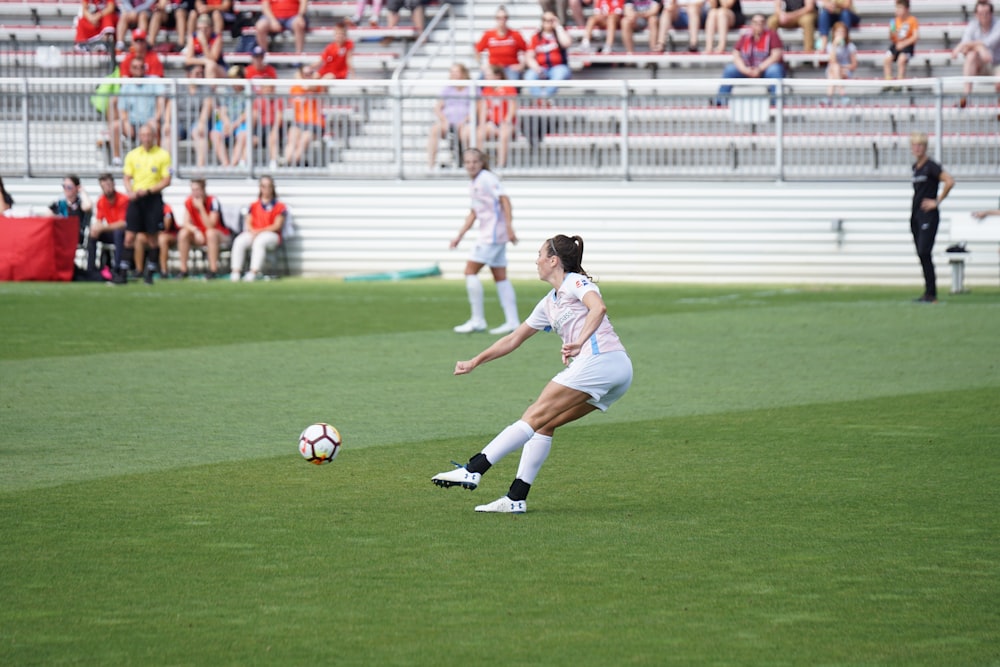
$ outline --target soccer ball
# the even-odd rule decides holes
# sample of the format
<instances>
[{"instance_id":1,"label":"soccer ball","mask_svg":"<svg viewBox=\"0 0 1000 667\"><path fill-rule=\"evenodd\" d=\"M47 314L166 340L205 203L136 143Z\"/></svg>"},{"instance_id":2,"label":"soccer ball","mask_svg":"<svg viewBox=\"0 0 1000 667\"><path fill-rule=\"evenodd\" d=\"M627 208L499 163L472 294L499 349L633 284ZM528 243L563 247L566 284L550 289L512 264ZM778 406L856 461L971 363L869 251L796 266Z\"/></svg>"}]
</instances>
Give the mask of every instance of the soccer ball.
<instances>
[{"instance_id":1,"label":"soccer ball","mask_svg":"<svg viewBox=\"0 0 1000 667\"><path fill-rule=\"evenodd\" d=\"M326 423L317 423L309 426L302 432L299 438L299 452L308 462L318 465L330 463L338 454L342 441L341 436L336 428Z\"/></svg>"}]
</instances>

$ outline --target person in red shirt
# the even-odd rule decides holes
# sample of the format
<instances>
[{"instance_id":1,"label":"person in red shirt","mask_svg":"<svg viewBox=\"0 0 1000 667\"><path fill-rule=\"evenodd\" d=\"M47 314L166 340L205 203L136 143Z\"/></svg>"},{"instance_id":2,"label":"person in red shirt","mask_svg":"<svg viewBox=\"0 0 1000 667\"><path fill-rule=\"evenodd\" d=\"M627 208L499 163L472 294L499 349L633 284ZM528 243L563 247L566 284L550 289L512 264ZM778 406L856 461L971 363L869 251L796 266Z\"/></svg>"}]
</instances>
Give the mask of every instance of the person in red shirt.
<instances>
[{"instance_id":1,"label":"person in red shirt","mask_svg":"<svg viewBox=\"0 0 1000 667\"><path fill-rule=\"evenodd\" d=\"M213 279L218 275L220 250L231 243L231 234L222 222L221 205L215 197L206 194L206 179L192 179L190 183L191 193L185 202L185 221L179 230L177 238L180 263L181 278L188 277L188 260L191 247L207 247L209 267L206 278Z\"/></svg>"},{"instance_id":2,"label":"person in red shirt","mask_svg":"<svg viewBox=\"0 0 1000 667\"><path fill-rule=\"evenodd\" d=\"M781 79L784 75L783 53L784 49L782 42L776 31L767 28L765 16L758 14L751 19L750 30L743 33L738 40L732 52L733 61L726 66L723 73L723 78L762 78ZM732 85L722 85L719 90L719 95L716 101L717 106L725 105L732 90ZM768 90L772 95L775 89L771 85Z\"/></svg>"},{"instance_id":3,"label":"person in red shirt","mask_svg":"<svg viewBox=\"0 0 1000 667\"><path fill-rule=\"evenodd\" d=\"M271 34L278 34L287 30L291 30L293 34L295 43L295 51L301 54L304 50L305 35L308 28L306 16L307 0L263 0L261 9L262 14L256 25L256 37L258 45L266 51Z\"/></svg>"},{"instance_id":4,"label":"person in red shirt","mask_svg":"<svg viewBox=\"0 0 1000 667\"><path fill-rule=\"evenodd\" d=\"M352 59L354 48L353 42L348 39L346 23L339 22L334 26L333 35L333 40L324 50L319 59L313 66L319 73L321 78L328 79L342 79L353 78L354 71Z\"/></svg>"},{"instance_id":5,"label":"person in red shirt","mask_svg":"<svg viewBox=\"0 0 1000 667\"><path fill-rule=\"evenodd\" d=\"M133 43L131 49L123 58L119 67L121 77L128 77L132 60L139 59L145 63L145 76L164 77L164 65L160 57L149 49L146 32L142 30L133 30L132 35Z\"/></svg>"},{"instance_id":6,"label":"person in red shirt","mask_svg":"<svg viewBox=\"0 0 1000 667\"><path fill-rule=\"evenodd\" d=\"M521 78L526 66L523 60L523 54L528 51L528 46L519 32L509 29L507 25L508 14L505 8L502 4L497 10L495 17L498 26L494 29L485 31L475 46L475 50L480 54L488 52L488 64L484 69L484 75L488 75L491 66L501 66L504 70L505 78L512 80Z\"/></svg>"},{"instance_id":7,"label":"person in red shirt","mask_svg":"<svg viewBox=\"0 0 1000 667\"><path fill-rule=\"evenodd\" d=\"M278 79L277 71L273 65L265 64L265 58L266 50L256 44L251 51L251 61L244 71L244 78L250 80L258 78L271 79Z\"/></svg>"},{"instance_id":8,"label":"person in red shirt","mask_svg":"<svg viewBox=\"0 0 1000 667\"><path fill-rule=\"evenodd\" d=\"M118 18L116 3L112 0L82 0L82 10L76 21L76 31L75 42L77 50L87 50L96 43L102 40L107 36L114 34Z\"/></svg>"},{"instance_id":9,"label":"person in red shirt","mask_svg":"<svg viewBox=\"0 0 1000 667\"><path fill-rule=\"evenodd\" d=\"M289 213L285 204L279 201L272 176L262 176L259 182L259 197L251 206L245 220L245 229L233 241L231 256L231 268L230 279L234 282L239 282L248 249L251 253L250 269L242 279L246 282L252 282L259 278L264 265L267 251L276 248L282 241L282 230Z\"/></svg>"},{"instance_id":10,"label":"person in red shirt","mask_svg":"<svg viewBox=\"0 0 1000 667\"><path fill-rule=\"evenodd\" d=\"M211 16L204 14L197 18L195 29L191 32L183 51L185 68L200 65L204 68L205 78L225 78L226 68L223 53L223 39L221 34L213 32Z\"/></svg>"},{"instance_id":11,"label":"person in red shirt","mask_svg":"<svg viewBox=\"0 0 1000 667\"><path fill-rule=\"evenodd\" d=\"M499 138L500 143L497 155L496 165L501 168L506 166L509 145L514 136L518 92L516 88L499 84L482 88L478 111L477 141L480 148L484 147L487 140ZM488 72L487 79L499 82L505 80L503 67L495 65Z\"/></svg>"},{"instance_id":12,"label":"person in red shirt","mask_svg":"<svg viewBox=\"0 0 1000 667\"><path fill-rule=\"evenodd\" d=\"M126 212L129 200L127 195L116 190L114 178L111 173L103 173L98 178L102 193L96 203L96 213L89 229L87 249L87 273L96 273L96 251L98 243L114 243L115 251L112 267L118 267L123 254L126 219ZM111 280L110 268L105 278Z\"/></svg>"}]
</instances>

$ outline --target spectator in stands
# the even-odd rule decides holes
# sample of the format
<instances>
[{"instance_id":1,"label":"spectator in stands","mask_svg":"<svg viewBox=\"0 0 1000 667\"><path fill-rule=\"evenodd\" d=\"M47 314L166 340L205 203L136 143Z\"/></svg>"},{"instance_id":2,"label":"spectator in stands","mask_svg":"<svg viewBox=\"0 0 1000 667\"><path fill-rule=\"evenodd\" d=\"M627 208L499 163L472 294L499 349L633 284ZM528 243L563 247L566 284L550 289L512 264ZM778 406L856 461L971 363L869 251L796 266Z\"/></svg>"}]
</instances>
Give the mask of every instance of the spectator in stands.
<instances>
[{"instance_id":1,"label":"spectator in stands","mask_svg":"<svg viewBox=\"0 0 1000 667\"><path fill-rule=\"evenodd\" d=\"M901 80L906 78L906 70L909 59L913 57L916 43L919 37L919 22L910 12L910 0L896 0L895 7L895 17L890 21L889 32L891 43L883 62L884 78L888 81L892 81L892 64L896 62L896 77ZM892 86L883 88L883 91L892 90Z\"/></svg>"},{"instance_id":2,"label":"spectator in stands","mask_svg":"<svg viewBox=\"0 0 1000 667\"><path fill-rule=\"evenodd\" d=\"M161 27L174 28L176 41L170 50L175 51L181 51L187 45L188 23L194 11L194 0L157 0L149 22L148 37L150 43L155 44L158 33Z\"/></svg>"},{"instance_id":3,"label":"spectator in stands","mask_svg":"<svg viewBox=\"0 0 1000 667\"><path fill-rule=\"evenodd\" d=\"M469 119L471 99L474 91L468 84L471 78L469 71L463 64L456 63L450 68L449 77L452 81L464 83L450 84L443 89L434 109L436 120L429 133L427 148L428 168L434 171L440 140L451 135L458 144L459 152L469 145L470 133Z\"/></svg>"},{"instance_id":4,"label":"spectator in stands","mask_svg":"<svg viewBox=\"0 0 1000 667\"><path fill-rule=\"evenodd\" d=\"M559 81L569 79L572 73L568 63L567 49L572 45L572 39L560 23L554 12L543 12L540 30L532 36L526 56L528 66L523 79L534 81L540 80ZM534 87L530 89L531 94L537 97L551 97L559 91L557 87Z\"/></svg>"},{"instance_id":5,"label":"spectator in stands","mask_svg":"<svg viewBox=\"0 0 1000 667\"><path fill-rule=\"evenodd\" d=\"M260 87L255 93L252 104L253 132L254 130L253 143L255 147L266 147L268 154L268 168L272 170L277 169L283 131L282 119L284 107L282 100L275 95L276 89L274 85L269 84Z\"/></svg>"},{"instance_id":6,"label":"spectator in stands","mask_svg":"<svg viewBox=\"0 0 1000 667\"><path fill-rule=\"evenodd\" d=\"M913 174L912 180L914 192L911 208L910 226L918 257L921 263L925 284L924 294L915 301L919 302L936 303L936 278L932 255L933 247L940 220L940 205L954 186L955 180L937 163L927 156L928 138L926 134L915 132L911 135L911 149L916 161L912 166ZM939 191L939 187L943 182L943 189Z\"/></svg>"},{"instance_id":7,"label":"spectator in stands","mask_svg":"<svg viewBox=\"0 0 1000 667\"><path fill-rule=\"evenodd\" d=\"M664 7L657 43L654 49L658 52L664 52L668 44L668 34L671 29L688 30L688 52L697 52L699 38L698 34L702 24L707 20L707 7L706 0L666 0Z\"/></svg>"},{"instance_id":8,"label":"spectator in stands","mask_svg":"<svg viewBox=\"0 0 1000 667\"><path fill-rule=\"evenodd\" d=\"M13 198L6 189L3 183L2 177L0 177L0 213L4 213L12 209L14 202Z\"/></svg>"},{"instance_id":9,"label":"spectator in stands","mask_svg":"<svg viewBox=\"0 0 1000 667\"><path fill-rule=\"evenodd\" d=\"M399 13L402 8L410 10L412 23L418 33L423 33L425 25L425 13L424 6L427 0L387 0L386 5L388 12L387 28L392 29L397 27L399 23Z\"/></svg>"},{"instance_id":10,"label":"spectator in stands","mask_svg":"<svg viewBox=\"0 0 1000 667\"><path fill-rule=\"evenodd\" d=\"M212 31L216 34L222 35L225 30L227 23L231 24L235 20L234 5L234 0L194 0L194 11L190 14L188 27L190 32L194 32L197 20L202 16L208 16L211 21Z\"/></svg>"},{"instance_id":11,"label":"spectator in stands","mask_svg":"<svg viewBox=\"0 0 1000 667\"><path fill-rule=\"evenodd\" d=\"M170 276L169 266L169 251L172 247L176 247L179 228L171 207L164 202L164 229L157 235L159 251L159 273L161 277L166 277ZM135 254L139 254L138 247Z\"/></svg>"},{"instance_id":12,"label":"spectator in stands","mask_svg":"<svg viewBox=\"0 0 1000 667\"><path fill-rule=\"evenodd\" d=\"M223 167L245 166L247 149L248 129L247 97L245 92L241 68L235 64L226 74L231 83L228 90L217 95L214 105L215 114L214 123L209 138L219 165Z\"/></svg>"},{"instance_id":13,"label":"spectator in stands","mask_svg":"<svg viewBox=\"0 0 1000 667\"><path fill-rule=\"evenodd\" d=\"M178 136L180 140L189 139L195 151L197 166L204 167L206 163L209 140L210 123L213 119L214 107L214 98L213 89L206 85L197 85L193 82L187 86L187 94L178 96L177 103ZM202 65L195 65L188 70L188 78L193 79L204 79L204 69Z\"/></svg>"},{"instance_id":14,"label":"spectator in stands","mask_svg":"<svg viewBox=\"0 0 1000 667\"><path fill-rule=\"evenodd\" d=\"M216 278L219 271L219 258L221 249L228 247L231 241L230 231L223 224L221 206L217 198L206 193L206 179L197 178L190 181L190 195L185 201L185 220L178 233L177 237L180 265L180 278L188 277L188 266L189 254L192 247L207 249L209 269L205 276L208 280Z\"/></svg>"},{"instance_id":15,"label":"spectator in stands","mask_svg":"<svg viewBox=\"0 0 1000 667\"><path fill-rule=\"evenodd\" d=\"M342 79L353 78L355 74L352 59L354 48L354 43L348 39L347 26L345 22L341 21L336 24L333 29L333 41L325 47L320 57L313 66L318 72L321 78L328 79Z\"/></svg>"},{"instance_id":16,"label":"spectator in stands","mask_svg":"<svg viewBox=\"0 0 1000 667\"><path fill-rule=\"evenodd\" d=\"M123 136L131 141L135 139L140 127L150 125L159 136L167 120L165 90L157 78L144 76L145 63L137 58L131 61L130 66L129 78L134 80L126 80L121 84L116 102L117 113L109 129L111 143L113 164L121 164L121 141Z\"/></svg>"},{"instance_id":17,"label":"spectator in stands","mask_svg":"<svg viewBox=\"0 0 1000 667\"><path fill-rule=\"evenodd\" d=\"M207 15L203 15L197 17L195 28L191 33L183 52L185 66L190 67L197 65L203 66L206 78L224 78L226 71L223 50L223 38L221 34L213 32L212 19Z\"/></svg>"},{"instance_id":18,"label":"spectator in stands","mask_svg":"<svg viewBox=\"0 0 1000 667\"><path fill-rule=\"evenodd\" d=\"M369 25L373 28L377 28L379 24L379 20L382 9L383 0L358 0L354 17L351 21L354 25L358 26L362 25L365 7L370 3L372 7L369 19Z\"/></svg>"},{"instance_id":19,"label":"spectator in stands","mask_svg":"<svg viewBox=\"0 0 1000 667\"><path fill-rule=\"evenodd\" d=\"M993 4L987 0L978 0L975 7L975 18L967 25L961 41L954 51L954 58L964 57L963 76L1000 76L1000 22L994 16ZM973 83L965 83L964 92L958 105L963 108L968 105L968 96L972 91ZM1000 93L1000 83L996 89Z\"/></svg>"},{"instance_id":20,"label":"spectator in stands","mask_svg":"<svg viewBox=\"0 0 1000 667\"><path fill-rule=\"evenodd\" d=\"M613 53L614 46L615 32L624 13L624 0L596 0L593 14L587 20L581 46L583 50L587 51L591 50L591 40L594 30L600 29L605 31L605 44L600 49L600 53Z\"/></svg>"},{"instance_id":21,"label":"spectator in stands","mask_svg":"<svg viewBox=\"0 0 1000 667\"><path fill-rule=\"evenodd\" d=\"M548 12L555 14L561 25L566 25L568 18L568 0L538 0L543 13ZM582 6L580 9L582 15Z\"/></svg>"},{"instance_id":22,"label":"spectator in stands","mask_svg":"<svg viewBox=\"0 0 1000 667\"><path fill-rule=\"evenodd\" d=\"M91 219L93 208L93 203L89 195L76 174L68 174L63 178L62 187L64 197L50 203L49 210L52 216L71 217L77 218L79 226L78 239L78 244L82 245L86 237L86 231Z\"/></svg>"},{"instance_id":23,"label":"spectator in stands","mask_svg":"<svg viewBox=\"0 0 1000 667\"><path fill-rule=\"evenodd\" d=\"M731 29L743 27L745 21L740 0L709 0L705 24L706 48L706 53L725 53L728 33Z\"/></svg>"},{"instance_id":24,"label":"spectator in stands","mask_svg":"<svg viewBox=\"0 0 1000 667\"><path fill-rule=\"evenodd\" d=\"M508 242L516 244L518 240L513 227L511 203L497 175L489 169L488 158L484 152L470 147L463 155L464 166L470 178L471 207L458 234L451 240L449 247L454 250L472 227L478 220L479 232L475 247L467 261L464 273L471 314L469 320L453 329L457 333L471 333L485 331L487 327L484 308L483 287L478 275L484 266L489 266L496 284L498 297L505 317L505 323L491 330L490 334L503 335L515 330L519 326L515 289L507 277L506 246Z\"/></svg>"},{"instance_id":25,"label":"spectator in stands","mask_svg":"<svg viewBox=\"0 0 1000 667\"><path fill-rule=\"evenodd\" d=\"M247 252L250 251L250 263L249 270L243 277L244 282L253 282L260 277L268 250L276 248L282 241L282 228L289 213L284 203L279 201L272 176L262 176L259 181L259 197L250 207L245 219L244 230L233 240L231 252L231 269L230 278L234 283L240 280Z\"/></svg>"},{"instance_id":26,"label":"spectator in stands","mask_svg":"<svg viewBox=\"0 0 1000 667\"><path fill-rule=\"evenodd\" d=\"M848 26L844 23L838 21L832 27L832 40L828 45L827 53L829 57L827 71L827 78L833 80L842 80L852 78L858 66L857 50L850 38ZM830 99L836 93L844 95L844 87L831 85L828 89L827 94Z\"/></svg>"},{"instance_id":27,"label":"spectator in stands","mask_svg":"<svg viewBox=\"0 0 1000 667\"><path fill-rule=\"evenodd\" d=\"M244 71L244 75L247 80L251 80L259 78L270 79L277 79L278 75L276 70L273 65L265 64L265 59L266 51L257 44L251 50L251 61Z\"/></svg>"},{"instance_id":28,"label":"spectator in stands","mask_svg":"<svg viewBox=\"0 0 1000 667\"><path fill-rule=\"evenodd\" d=\"M648 33L650 50L654 49L659 33L659 19L663 9L662 0L630 0L625 4L621 27L623 45L627 53L634 53L636 49L634 43L634 33L644 30Z\"/></svg>"},{"instance_id":29,"label":"spectator in stands","mask_svg":"<svg viewBox=\"0 0 1000 667\"><path fill-rule=\"evenodd\" d=\"M488 55L488 60L483 69L484 76L488 74L492 66L499 66L505 70L505 78L512 80L520 79L525 69L523 58L524 53L528 50L527 44L520 33L508 27L509 14L504 6L500 5L495 13L496 28L485 31L475 46L476 53L482 55L485 51Z\"/></svg>"},{"instance_id":30,"label":"spectator in stands","mask_svg":"<svg viewBox=\"0 0 1000 667\"><path fill-rule=\"evenodd\" d=\"M477 146L484 148L488 140L499 138L497 166L502 168L506 165L510 144L514 136L518 89L508 86L503 86L501 82L505 80L504 69L497 65L490 68L487 79L498 83L482 88L478 109L477 134Z\"/></svg>"},{"instance_id":31,"label":"spectator in stands","mask_svg":"<svg viewBox=\"0 0 1000 667\"><path fill-rule=\"evenodd\" d=\"M132 46L120 63L121 77L130 77L131 65L132 60L139 60L143 62L145 67L145 76L164 77L164 64L161 58L150 50L146 33L141 30L133 30L132 35Z\"/></svg>"},{"instance_id":32,"label":"spectator in stands","mask_svg":"<svg viewBox=\"0 0 1000 667\"><path fill-rule=\"evenodd\" d=\"M267 50L269 40L272 34L279 34L287 30L292 31L294 37L295 51L300 54L304 51L305 37L308 27L306 13L308 0L262 0L262 15L256 24L256 37L258 45Z\"/></svg>"},{"instance_id":33,"label":"spectator in stands","mask_svg":"<svg viewBox=\"0 0 1000 667\"><path fill-rule=\"evenodd\" d=\"M312 140L322 138L325 123L320 108L319 96L325 91L324 86L308 85L318 80L320 74L308 65L303 65L296 74L296 78L301 80L298 84L291 87L289 92L294 112L294 123L289 129L286 141L284 159L285 165L297 165L304 166L306 162L306 154Z\"/></svg>"},{"instance_id":34,"label":"spectator in stands","mask_svg":"<svg viewBox=\"0 0 1000 667\"><path fill-rule=\"evenodd\" d=\"M172 178L172 161L169 153L157 145L155 129L150 125L143 125L139 131L140 145L126 155L123 171L125 186L130 200L126 215L125 253L113 280L117 285L127 282L127 269L137 236L143 238L143 243L150 248L143 270L144 283L153 285L153 273L157 270L159 262L158 235L163 229L163 218L164 206L162 196L163 190L170 185Z\"/></svg>"},{"instance_id":35,"label":"spectator in stands","mask_svg":"<svg viewBox=\"0 0 1000 667\"><path fill-rule=\"evenodd\" d=\"M82 0L82 7L80 15L76 18L75 35L75 49L82 51L96 50L98 46L105 48L103 41L116 32L116 26L118 21L117 6L113 0Z\"/></svg>"},{"instance_id":36,"label":"spectator in stands","mask_svg":"<svg viewBox=\"0 0 1000 667\"><path fill-rule=\"evenodd\" d=\"M818 16L818 31L820 35L820 41L818 47L819 51L826 53L830 36L834 23L839 22L844 24L848 30L857 27L860 23L860 16L855 12L854 0L817 0Z\"/></svg>"},{"instance_id":37,"label":"spectator in stands","mask_svg":"<svg viewBox=\"0 0 1000 667\"><path fill-rule=\"evenodd\" d=\"M148 29L153 7L158 0L117 0L118 12L119 16L116 31L116 50L125 51L125 34L131 27L143 33L143 40Z\"/></svg>"},{"instance_id":38,"label":"spectator in stands","mask_svg":"<svg viewBox=\"0 0 1000 667\"><path fill-rule=\"evenodd\" d=\"M761 78L778 79L784 76L783 53L783 45L776 31L767 27L765 16L758 14L752 17L749 31L742 33L733 50L733 61L726 66L723 73L723 78ZM725 105L732 90L732 85L722 85L719 90L719 96L716 101L717 106ZM773 94L775 88L771 85L768 90Z\"/></svg>"},{"instance_id":39,"label":"spectator in stands","mask_svg":"<svg viewBox=\"0 0 1000 667\"><path fill-rule=\"evenodd\" d=\"M768 18L768 26L773 32L780 28L788 29L801 28L803 32L803 52L812 53L815 49L815 35L817 18L816 9L816 0L774 0L774 14Z\"/></svg>"},{"instance_id":40,"label":"spectator in stands","mask_svg":"<svg viewBox=\"0 0 1000 667\"><path fill-rule=\"evenodd\" d=\"M129 201L128 196L116 190L114 178L111 173L104 173L98 176L102 194L97 201L95 218L89 229L87 248L87 273L94 274L97 270L97 243L113 244L115 249L112 267L119 267L124 253L124 243L126 220L126 213ZM105 279L111 280L111 270L106 267Z\"/></svg>"}]
</instances>

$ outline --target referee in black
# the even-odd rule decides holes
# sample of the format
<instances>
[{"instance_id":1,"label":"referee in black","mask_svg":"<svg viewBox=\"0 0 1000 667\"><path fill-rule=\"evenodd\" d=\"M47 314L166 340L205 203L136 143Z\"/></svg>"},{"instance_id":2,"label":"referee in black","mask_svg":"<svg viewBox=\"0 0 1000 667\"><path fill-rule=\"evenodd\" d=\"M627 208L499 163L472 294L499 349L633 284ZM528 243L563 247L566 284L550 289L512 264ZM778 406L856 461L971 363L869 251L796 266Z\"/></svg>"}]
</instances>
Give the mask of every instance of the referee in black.
<instances>
[{"instance_id":1,"label":"referee in black","mask_svg":"<svg viewBox=\"0 0 1000 667\"><path fill-rule=\"evenodd\" d=\"M936 277L932 256L932 252L940 220L939 206L948 195L956 181L937 163L927 156L928 138L924 133L914 132L911 136L911 150L916 162L912 165L913 175L912 180L914 192L911 209L910 225L918 258L921 263L925 285L924 294L915 301L925 303L937 303ZM943 182L943 187L939 193L939 187Z\"/></svg>"}]
</instances>

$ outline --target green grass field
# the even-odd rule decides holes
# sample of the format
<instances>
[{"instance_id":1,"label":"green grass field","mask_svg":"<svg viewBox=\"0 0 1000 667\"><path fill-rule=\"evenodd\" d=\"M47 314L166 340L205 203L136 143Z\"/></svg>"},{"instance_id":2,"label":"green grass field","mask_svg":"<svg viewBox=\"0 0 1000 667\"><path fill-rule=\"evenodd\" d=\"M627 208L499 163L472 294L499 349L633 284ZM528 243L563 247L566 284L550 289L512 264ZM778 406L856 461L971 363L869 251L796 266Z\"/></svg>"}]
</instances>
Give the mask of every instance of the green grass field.
<instances>
[{"instance_id":1,"label":"green grass field","mask_svg":"<svg viewBox=\"0 0 1000 667\"><path fill-rule=\"evenodd\" d=\"M602 285L609 312L636 365L635 383L621 403L561 430L522 515L479 515L471 508L504 494L517 466L517 454L495 465L476 492L433 487L428 478L472 454L521 413L560 366L557 338L537 335L518 352L461 378L450 375L456 359L470 357L493 338L450 333L468 314L461 282L355 283L284 280L253 285L172 281L115 289L93 284L0 284L0 665L852 665L1000 666L1000 289L982 289L929 306L912 303L913 290ZM346 438L340 457L328 467L309 466L295 451L298 431L315 420L335 423ZM536 281L517 285L523 316L547 288ZM499 310L488 289L488 314L498 323Z\"/></svg>"}]
</instances>

